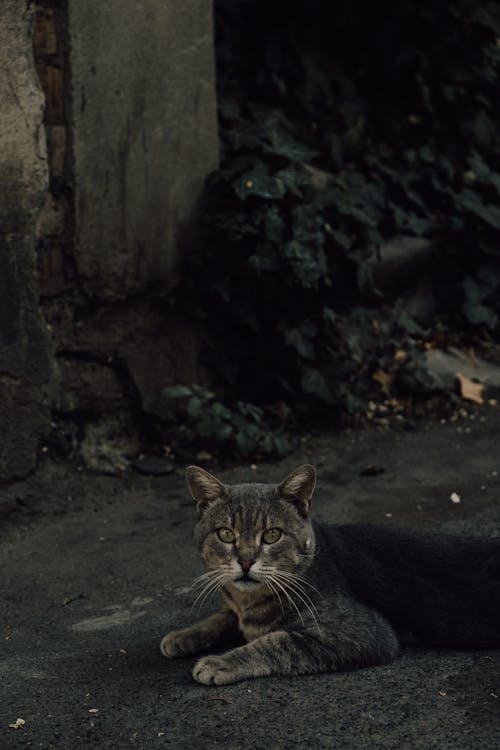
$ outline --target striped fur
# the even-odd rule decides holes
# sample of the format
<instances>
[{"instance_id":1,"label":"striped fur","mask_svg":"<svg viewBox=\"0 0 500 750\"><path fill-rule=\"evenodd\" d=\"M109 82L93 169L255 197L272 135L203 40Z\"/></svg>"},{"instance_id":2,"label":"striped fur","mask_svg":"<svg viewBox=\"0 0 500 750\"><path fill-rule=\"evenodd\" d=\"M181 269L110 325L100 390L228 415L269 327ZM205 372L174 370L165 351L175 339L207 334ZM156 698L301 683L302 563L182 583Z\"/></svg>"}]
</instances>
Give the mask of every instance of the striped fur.
<instances>
[{"instance_id":1,"label":"striped fur","mask_svg":"<svg viewBox=\"0 0 500 750\"><path fill-rule=\"evenodd\" d=\"M194 666L193 676L199 683L222 685L249 678L274 674L291 675L355 669L391 662L400 650L399 632L410 632L412 636L431 644L467 647L500 647L500 539L462 539L365 524L330 527L310 521L309 510L315 483L314 467L307 465L298 468L279 485L255 484L227 486L199 467L188 467L187 479L199 516L194 535L207 571L194 582L200 604L219 591L225 604L219 612L191 626L165 635L160 646L165 657L187 656L243 642L222 654L202 656Z\"/></svg>"}]
</instances>

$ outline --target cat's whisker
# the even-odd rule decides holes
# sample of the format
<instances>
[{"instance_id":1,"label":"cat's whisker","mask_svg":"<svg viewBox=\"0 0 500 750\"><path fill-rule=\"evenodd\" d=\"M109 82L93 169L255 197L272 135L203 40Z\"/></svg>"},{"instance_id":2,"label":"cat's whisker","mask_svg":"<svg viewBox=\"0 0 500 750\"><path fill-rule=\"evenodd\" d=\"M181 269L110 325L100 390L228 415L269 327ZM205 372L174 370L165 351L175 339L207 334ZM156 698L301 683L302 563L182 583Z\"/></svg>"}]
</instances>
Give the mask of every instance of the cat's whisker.
<instances>
[{"instance_id":1,"label":"cat's whisker","mask_svg":"<svg viewBox=\"0 0 500 750\"><path fill-rule=\"evenodd\" d=\"M278 600L282 613L283 614L285 614L285 610L279 592L274 588L272 584L267 577L264 577L263 580L265 584L270 590L274 598Z\"/></svg>"},{"instance_id":2,"label":"cat's whisker","mask_svg":"<svg viewBox=\"0 0 500 750\"><path fill-rule=\"evenodd\" d=\"M308 601L312 608L316 610L316 606L314 602L311 597L312 593L320 595L320 593L315 587L310 584L309 585L311 591L309 591L305 588L304 584L309 583L302 580L289 573L285 573L282 571L277 571L277 575L283 579L287 581L299 591Z\"/></svg>"},{"instance_id":3,"label":"cat's whisker","mask_svg":"<svg viewBox=\"0 0 500 750\"><path fill-rule=\"evenodd\" d=\"M308 587L317 594L321 594L320 593L317 588L310 583L306 578L300 575L290 571L279 570L278 572L283 575L287 576L292 580L299 582L303 585Z\"/></svg>"},{"instance_id":4,"label":"cat's whisker","mask_svg":"<svg viewBox=\"0 0 500 750\"><path fill-rule=\"evenodd\" d=\"M317 610L314 604L310 598L304 592L299 590L289 581L282 579L281 582L284 585L288 586L288 590L296 596L302 603L306 609L309 613L315 624L317 629L320 630L318 621L316 616Z\"/></svg>"},{"instance_id":5,"label":"cat's whisker","mask_svg":"<svg viewBox=\"0 0 500 750\"><path fill-rule=\"evenodd\" d=\"M228 577L226 575L217 581L215 585L205 596L200 603L199 608L200 609L208 598L212 596L222 588Z\"/></svg>"},{"instance_id":6,"label":"cat's whisker","mask_svg":"<svg viewBox=\"0 0 500 750\"><path fill-rule=\"evenodd\" d=\"M219 589L223 582L223 579L216 581L211 583L211 585L204 589L193 603L192 609L198 608L196 609L201 610L204 605L209 598Z\"/></svg>"},{"instance_id":7,"label":"cat's whisker","mask_svg":"<svg viewBox=\"0 0 500 750\"><path fill-rule=\"evenodd\" d=\"M282 580L283 582L287 582L290 586L294 590L301 593L310 605L311 607L315 608L315 605L308 592L303 586L300 582L289 576L284 574L280 571L276 571L276 576Z\"/></svg>"},{"instance_id":8,"label":"cat's whisker","mask_svg":"<svg viewBox=\"0 0 500 750\"><path fill-rule=\"evenodd\" d=\"M199 610L203 605L208 597L215 593L225 580L228 577L226 572L216 571L210 571L211 575L208 581L204 585L202 589L198 594L192 605L193 610L199 602Z\"/></svg>"},{"instance_id":9,"label":"cat's whisker","mask_svg":"<svg viewBox=\"0 0 500 750\"><path fill-rule=\"evenodd\" d=\"M286 597L288 601L296 611L301 621L302 625L305 625L303 617L299 607L297 605L293 598L288 591L285 585L277 580L275 577L271 577L272 581L278 588L282 590Z\"/></svg>"},{"instance_id":10,"label":"cat's whisker","mask_svg":"<svg viewBox=\"0 0 500 750\"><path fill-rule=\"evenodd\" d=\"M311 596L316 595L322 598L321 593L307 581L303 580L299 577L294 576L294 574L286 573L282 571L277 571L278 576L282 576L282 578L288 581L296 587L306 599L314 611L317 612L317 607ZM305 587L306 583L309 587L309 592Z\"/></svg>"},{"instance_id":11,"label":"cat's whisker","mask_svg":"<svg viewBox=\"0 0 500 750\"><path fill-rule=\"evenodd\" d=\"M296 584L305 596L310 600L312 605L314 606L312 601L308 593L304 587L307 586L316 594L321 595L317 588L311 584L308 580L301 576L290 571L279 570L273 567L268 566L264 570L282 577Z\"/></svg>"},{"instance_id":12,"label":"cat's whisker","mask_svg":"<svg viewBox=\"0 0 500 750\"><path fill-rule=\"evenodd\" d=\"M299 594L300 593L301 595L311 608L315 610L316 606L305 589L301 587L298 583L286 578L281 578L282 582L289 584L290 588Z\"/></svg>"},{"instance_id":13,"label":"cat's whisker","mask_svg":"<svg viewBox=\"0 0 500 750\"><path fill-rule=\"evenodd\" d=\"M301 586L299 582L294 579L292 574L286 573L273 569L271 576L274 583L278 585L279 583L283 584L279 587L286 591L286 588L290 593L295 595L302 603L314 621L316 627L320 630L317 616L317 609L314 603L305 589ZM302 617L301 620L304 625Z\"/></svg>"},{"instance_id":14,"label":"cat's whisker","mask_svg":"<svg viewBox=\"0 0 500 750\"><path fill-rule=\"evenodd\" d=\"M207 571L196 578L190 583L189 590L194 589L205 584L207 580L213 577L215 571Z\"/></svg>"},{"instance_id":15,"label":"cat's whisker","mask_svg":"<svg viewBox=\"0 0 500 750\"><path fill-rule=\"evenodd\" d=\"M223 576L225 576L225 571L219 569L216 570L210 571L210 575L206 577L205 581L201 581L199 585L203 586L202 587L202 591L198 593L198 597L202 595L206 588L209 587L216 582Z\"/></svg>"},{"instance_id":16,"label":"cat's whisker","mask_svg":"<svg viewBox=\"0 0 500 750\"><path fill-rule=\"evenodd\" d=\"M210 593L210 591L215 585L217 581L210 580L202 589L198 594L194 600L191 606L192 609L195 609L198 603L202 598L206 594ZM201 608L201 603L200 606Z\"/></svg>"},{"instance_id":17,"label":"cat's whisker","mask_svg":"<svg viewBox=\"0 0 500 750\"><path fill-rule=\"evenodd\" d=\"M205 572L193 580L189 587L189 590L195 589L201 586L204 586L217 575L225 572L226 568L229 570L227 566L220 566L214 570L210 570Z\"/></svg>"}]
</instances>

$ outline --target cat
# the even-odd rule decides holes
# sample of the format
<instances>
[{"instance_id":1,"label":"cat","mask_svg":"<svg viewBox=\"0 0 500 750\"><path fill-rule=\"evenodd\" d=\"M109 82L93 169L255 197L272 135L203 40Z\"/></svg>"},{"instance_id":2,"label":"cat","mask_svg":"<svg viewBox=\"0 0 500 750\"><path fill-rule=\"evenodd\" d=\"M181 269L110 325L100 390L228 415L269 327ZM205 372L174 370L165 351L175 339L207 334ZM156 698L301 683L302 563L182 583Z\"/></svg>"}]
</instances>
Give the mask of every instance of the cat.
<instances>
[{"instance_id":1,"label":"cat","mask_svg":"<svg viewBox=\"0 0 500 750\"><path fill-rule=\"evenodd\" d=\"M251 483L228 486L197 466L188 467L185 475L199 515L194 536L208 571L196 581L202 588L201 599L220 589L226 602L222 610L191 626L167 634L161 641L161 653L167 657L188 656L234 644L238 638L243 644L220 654L202 656L193 667L193 679L205 685L223 685L266 675L296 675L355 669L389 663L397 657L408 633L423 644L461 648L488 648L500 646L500 538L465 538L406 530L378 524L329 525L310 520L310 507L316 480L315 468L307 463L294 470L280 485Z\"/></svg>"}]
</instances>

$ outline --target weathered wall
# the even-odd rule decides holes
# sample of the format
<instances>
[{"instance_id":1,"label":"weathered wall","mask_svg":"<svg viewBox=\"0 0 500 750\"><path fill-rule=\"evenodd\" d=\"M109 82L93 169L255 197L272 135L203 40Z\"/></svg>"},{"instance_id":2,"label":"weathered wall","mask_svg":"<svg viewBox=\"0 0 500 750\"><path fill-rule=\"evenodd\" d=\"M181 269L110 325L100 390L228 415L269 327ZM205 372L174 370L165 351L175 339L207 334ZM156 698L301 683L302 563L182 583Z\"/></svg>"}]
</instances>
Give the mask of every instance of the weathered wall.
<instances>
[{"instance_id":1,"label":"weathered wall","mask_svg":"<svg viewBox=\"0 0 500 750\"><path fill-rule=\"evenodd\" d=\"M0 29L0 95L1 117L0 140L0 480L24 475L35 466L39 436L47 431L50 421L49 407L53 401L55 377L51 344L38 305L38 281L35 250L37 217L47 189L48 174L44 132L42 126L43 96L33 62L31 30L33 17L26 3L15 0L2 0Z\"/></svg>"},{"instance_id":2,"label":"weathered wall","mask_svg":"<svg viewBox=\"0 0 500 750\"><path fill-rule=\"evenodd\" d=\"M72 114L76 223L76 268L86 290L102 298L122 298L149 285L168 285L172 280L172 271L186 238L204 179L217 164L213 56L212 9L210 0L109 0L70 0L68 5L71 58Z\"/></svg>"},{"instance_id":3,"label":"weathered wall","mask_svg":"<svg viewBox=\"0 0 500 750\"><path fill-rule=\"evenodd\" d=\"M192 328L171 308L170 291L175 280L178 262L186 252L196 252L197 210L206 175L217 166L218 155L212 15L212 0L110 0L104 3L99 0L38 0L35 54L46 97L45 122L49 150L50 190L42 215L39 257L43 312L52 331L61 380L59 412L64 421L65 445L91 441L94 456L96 434L103 443L102 466L121 465L120 452L132 453L140 443L137 432L157 431L166 408L161 395L164 386L178 382L204 382L206 375L198 361L199 340Z\"/></svg>"},{"instance_id":4,"label":"weathered wall","mask_svg":"<svg viewBox=\"0 0 500 750\"><path fill-rule=\"evenodd\" d=\"M0 99L2 110L0 144L0 481L23 475L35 467L41 437L56 425L47 445L71 450L83 440L92 443L87 453L98 454L108 424L115 435L118 454L136 449L149 418L156 430L163 411L162 388L174 382L203 381L196 334L172 309L169 296L179 259L187 252L196 250L197 209L205 178L218 162L211 0L26 0L3 0L0 27ZM104 466L113 464L108 444L103 446Z\"/></svg>"}]
</instances>

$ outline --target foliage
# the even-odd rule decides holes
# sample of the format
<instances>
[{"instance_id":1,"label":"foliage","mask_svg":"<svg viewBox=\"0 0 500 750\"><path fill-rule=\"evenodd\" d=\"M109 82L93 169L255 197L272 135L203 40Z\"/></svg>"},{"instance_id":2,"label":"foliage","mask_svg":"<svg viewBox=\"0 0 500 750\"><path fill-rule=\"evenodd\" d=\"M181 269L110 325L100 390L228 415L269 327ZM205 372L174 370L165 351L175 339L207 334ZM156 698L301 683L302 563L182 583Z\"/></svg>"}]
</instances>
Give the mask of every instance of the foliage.
<instances>
[{"instance_id":1,"label":"foliage","mask_svg":"<svg viewBox=\"0 0 500 750\"><path fill-rule=\"evenodd\" d=\"M257 0L217 0L217 43L222 165L209 182L205 253L194 261L189 274L194 296L187 298L202 314L207 340L207 361L224 385L240 397L261 403L284 397L296 407L315 404L357 411L378 385L372 378L384 359L403 349L409 354L398 359L401 369L414 362L422 333L398 306L389 309L371 277L380 246L395 234L425 237L434 242L435 293L449 322L497 331L500 311L500 101L498 94L500 61L500 8L496 2L459 0L444 4L404 0L398 4L352 0L347 4L318 0L277 0L272 4Z\"/></svg>"},{"instance_id":2,"label":"foliage","mask_svg":"<svg viewBox=\"0 0 500 750\"><path fill-rule=\"evenodd\" d=\"M289 450L288 440L282 432L268 429L265 423L264 410L252 404L238 401L232 409L218 400L213 392L199 385L177 385L164 389L163 394L166 400L172 402L180 402L185 421L191 426L196 439L206 442L219 450L246 456L252 455L258 452L268 456L285 456Z\"/></svg>"}]
</instances>

